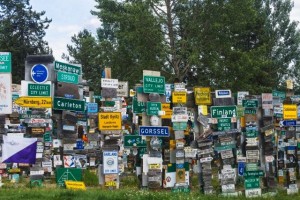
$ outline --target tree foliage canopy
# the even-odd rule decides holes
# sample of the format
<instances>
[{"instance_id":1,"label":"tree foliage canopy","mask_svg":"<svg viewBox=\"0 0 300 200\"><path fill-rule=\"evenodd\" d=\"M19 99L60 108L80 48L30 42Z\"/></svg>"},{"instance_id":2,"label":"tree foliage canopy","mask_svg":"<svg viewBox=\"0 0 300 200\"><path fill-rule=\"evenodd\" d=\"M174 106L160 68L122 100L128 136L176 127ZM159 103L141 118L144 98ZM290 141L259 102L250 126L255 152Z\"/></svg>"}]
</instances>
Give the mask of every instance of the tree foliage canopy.
<instances>
[{"instance_id":1,"label":"tree foliage canopy","mask_svg":"<svg viewBox=\"0 0 300 200\"><path fill-rule=\"evenodd\" d=\"M291 78L298 81L300 53L299 49L300 37L296 22L291 22L289 16L293 5L290 0L166 0L128 0L124 1L108 0L96 0L97 5L92 14L97 16L102 24L99 28L95 37L85 30L72 38L73 45L68 45L69 54L75 59L70 62L82 63L86 78L90 80L93 86L97 86L97 81L100 75L90 74L100 70L106 66L111 67L113 76L121 80L128 80L131 84L138 83L142 76L142 69L162 71L162 75L166 77L169 83L175 80L186 81L190 86L197 85L221 89L229 88L234 91L247 90L252 93L265 92L282 86L286 78Z\"/></svg>"},{"instance_id":2,"label":"tree foliage canopy","mask_svg":"<svg viewBox=\"0 0 300 200\"><path fill-rule=\"evenodd\" d=\"M51 53L47 42L43 40L45 33L45 29L47 29L51 21L48 17L44 18L45 12L39 12L33 11L29 3L29 0L0 0L0 52L12 52L12 75L14 83L19 83L24 77L24 67L26 55L45 54Z\"/></svg>"}]
</instances>

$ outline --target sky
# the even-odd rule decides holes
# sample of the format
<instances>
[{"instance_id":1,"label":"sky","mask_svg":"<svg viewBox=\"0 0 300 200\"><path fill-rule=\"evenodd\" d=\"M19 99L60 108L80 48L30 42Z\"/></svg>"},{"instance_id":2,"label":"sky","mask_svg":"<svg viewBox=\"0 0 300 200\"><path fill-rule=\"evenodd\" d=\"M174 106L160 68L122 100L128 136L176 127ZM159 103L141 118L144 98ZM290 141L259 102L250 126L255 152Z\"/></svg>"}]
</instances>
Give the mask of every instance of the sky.
<instances>
[{"instance_id":1,"label":"sky","mask_svg":"<svg viewBox=\"0 0 300 200\"><path fill-rule=\"evenodd\" d=\"M68 53L67 48L67 44L71 44L71 37L78 33L85 28L95 34L97 28L100 27L100 22L97 17L92 15L89 11L97 9L94 8L96 4L95 0L30 0L30 4L32 5L33 9L37 11L37 12L46 11L45 16L52 19L49 27L46 31L46 35L44 39L49 43L50 48L52 48L55 60L62 61L61 57L63 53ZM300 21L300 0L294 0L294 7L292 11L290 16L291 20ZM300 23L299 28L300 30Z\"/></svg>"}]
</instances>

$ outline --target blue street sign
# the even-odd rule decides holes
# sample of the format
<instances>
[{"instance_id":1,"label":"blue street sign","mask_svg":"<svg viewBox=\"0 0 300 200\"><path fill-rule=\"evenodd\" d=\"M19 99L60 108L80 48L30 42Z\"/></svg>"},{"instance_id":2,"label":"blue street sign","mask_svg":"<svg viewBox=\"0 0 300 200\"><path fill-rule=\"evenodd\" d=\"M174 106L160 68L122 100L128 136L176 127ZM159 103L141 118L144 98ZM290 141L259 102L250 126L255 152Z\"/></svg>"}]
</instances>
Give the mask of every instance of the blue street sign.
<instances>
[{"instance_id":1,"label":"blue street sign","mask_svg":"<svg viewBox=\"0 0 300 200\"><path fill-rule=\"evenodd\" d=\"M238 174L239 176L243 176L244 175L245 167L245 162L238 162Z\"/></svg>"},{"instance_id":2,"label":"blue street sign","mask_svg":"<svg viewBox=\"0 0 300 200\"><path fill-rule=\"evenodd\" d=\"M296 120L283 120L285 121L280 121L279 124L281 127L284 126L296 126L297 125Z\"/></svg>"},{"instance_id":3,"label":"blue street sign","mask_svg":"<svg viewBox=\"0 0 300 200\"><path fill-rule=\"evenodd\" d=\"M89 103L87 104L88 112L89 113L97 113L98 111L98 104L96 103Z\"/></svg>"},{"instance_id":4,"label":"blue street sign","mask_svg":"<svg viewBox=\"0 0 300 200\"><path fill-rule=\"evenodd\" d=\"M169 128L165 126L160 127L154 126L140 126L139 129L139 135L144 136L150 136L165 137L169 137L170 133L169 135Z\"/></svg>"},{"instance_id":5,"label":"blue street sign","mask_svg":"<svg viewBox=\"0 0 300 200\"><path fill-rule=\"evenodd\" d=\"M34 65L31 69L31 76L32 80L36 83L43 83L47 81L48 77L48 70L46 66L42 64L38 64Z\"/></svg>"}]
</instances>

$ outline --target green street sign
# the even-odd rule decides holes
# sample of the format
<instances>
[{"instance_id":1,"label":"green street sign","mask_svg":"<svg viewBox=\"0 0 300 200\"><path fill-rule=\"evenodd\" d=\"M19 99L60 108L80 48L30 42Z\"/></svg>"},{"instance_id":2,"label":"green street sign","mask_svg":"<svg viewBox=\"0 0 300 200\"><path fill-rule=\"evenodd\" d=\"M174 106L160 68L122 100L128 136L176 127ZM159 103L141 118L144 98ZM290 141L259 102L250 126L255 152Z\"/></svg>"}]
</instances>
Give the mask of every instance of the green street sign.
<instances>
[{"instance_id":1,"label":"green street sign","mask_svg":"<svg viewBox=\"0 0 300 200\"><path fill-rule=\"evenodd\" d=\"M147 147L146 141L142 139L142 137L141 136L131 135L125 135L124 138L124 147Z\"/></svg>"},{"instance_id":2,"label":"green street sign","mask_svg":"<svg viewBox=\"0 0 300 200\"><path fill-rule=\"evenodd\" d=\"M227 118L236 117L237 113L237 107L235 106L211 106L211 117L214 118Z\"/></svg>"},{"instance_id":3,"label":"green street sign","mask_svg":"<svg viewBox=\"0 0 300 200\"><path fill-rule=\"evenodd\" d=\"M146 112L146 103L144 102L137 101L137 98L133 98L133 113L140 114L144 112Z\"/></svg>"},{"instance_id":4,"label":"green street sign","mask_svg":"<svg viewBox=\"0 0 300 200\"><path fill-rule=\"evenodd\" d=\"M231 128L231 118L218 118L218 122L217 127L218 127L218 131L223 131L230 130Z\"/></svg>"},{"instance_id":5,"label":"green street sign","mask_svg":"<svg viewBox=\"0 0 300 200\"><path fill-rule=\"evenodd\" d=\"M58 97L54 97L53 104L53 109L58 110L63 110L78 111L82 111L82 113L85 109L85 101L77 100L73 99L69 99Z\"/></svg>"},{"instance_id":6,"label":"green street sign","mask_svg":"<svg viewBox=\"0 0 300 200\"><path fill-rule=\"evenodd\" d=\"M9 52L0 52L0 73L11 73L12 64L10 63L12 63L11 60L11 53Z\"/></svg>"},{"instance_id":7,"label":"green street sign","mask_svg":"<svg viewBox=\"0 0 300 200\"><path fill-rule=\"evenodd\" d=\"M44 143L45 142L51 142L52 140L50 132L46 132L43 136Z\"/></svg>"},{"instance_id":8,"label":"green street sign","mask_svg":"<svg viewBox=\"0 0 300 200\"><path fill-rule=\"evenodd\" d=\"M256 130L246 130L245 134L246 138L256 138L258 135L258 131Z\"/></svg>"},{"instance_id":9,"label":"green street sign","mask_svg":"<svg viewBox=\"0 0 300 200\"><path fill-rule=\"evenodd\" d=\"M282 99L285 99L286 97L286 93L285 92L273 90L272 93L273 97L278 97Z\"/></svg>"},{"instance_id":10,"label":"green street sign","mask_svg":"<svg viewBox=\"0 0 300 200\"><path fill-rule=\"evenodd\" d=\"M82 169L76 168L57 168L56 171L56 182L58 186L60 186L64 187L65 185L65 181L69 181L67 180L74 181L82 181Z\"/></svg>"},{"instance_id":11,"label":"green street sign","mask_svg":"<svg viewBox=\"0 0 300 200\"><path fill-rule=\"evenodd\" d=\"M18 97L19 99L19 95L17 94L12 94L12 99L13 101L17 99Z\"/></svg>"},{"instance_id":12,"label":"green street sign","mask_svg":"<svg viewBox=\"0 0 300 200\"><path fill-rule=\"evenodd\" d=\"M147 105L147 109L146 111L147 115L158 115L158 111L162 110L161 102L149 102L148 100Z\"/></svg>"},{"instance_id":13,"label":"green street sign","mask_svg":"<svg viewBox=\"0 0 300 200\"><path fill-rule=\"evenodd\" d=\"M76 84L78 84L79 80L78 82L79 79L77 74L70 73L59 71L57 73L57 81L62 82Z\"/></svg>"},{"instance_id":14,"label":"green street sign","mask_svg":"<svg viewBox=\"0 0 300 200\"><path fill-rule=\"evenodd\" d=\"M245 171L244 173L244 177L257 177L265 175L263 174L265 173L261 170L257 170L255 171Z\"/></svg>"},{"instance_id":15,"label":"green street sign","mask_svg":"<svg viewBox=\"0 0 300 200\"><path fill-rule=\"evenodd\" d=\"M138 148L138 154L140 158L143 158L143 155L147 153L147 148L145 147L140 147L142 148Z\"/></svg>"},{"instance_id":16,"label":"green street sign","mask_svg":"<svg viewBox=\"0 0 300 200\"><path fill-rule=\"evenodd\" d=\"M258 100L256 99L243 99L242 102L243 107L250 108L257 108L258 106Z\"/></svg>"},{"instance_id":17,"label":"green street sign","mask_svg":"<svg viewBox=\"0 0 300 200\"><path fill-rule=\"evenodd\" d=\"M51 85L49 84L28 84L28 96L51 96Z\"/></svg>"},{"instance_id":18,"label":"green street sign","mask_svg":"<svg viewBox=\"0 0 300 200\"><path fill-rule=\"evenodd\" d=\"M179 131L183 131L187 129L187 122L173 122L172 128L174 129L172 130Z\"/></svg>"},{"instance_id":19,"label":"green street sign","mask_svg":"<svg viewBox=\"0 0 300 200\"><path fill-rule=\"evenodd\" d=\"M171 192L176 193L190 193L190 188L186 187L179 187L177 188L172 188Z\"/></svg>"},{"instance_id":20,"label":"green street sign","mask_svg":"<svg viewBox=\"0 0 300 200\"><path fill-rule=\"evenodd\" d=\"M256 114L256 109L246 108L245 107L244 114Z\"/></svg>"},{"instance_id":21,"label":"green street sign","mask_svg":"<svg viewBox=\"0 0 300 200\"><path fill-rule=\"evenodd\" d=\"M260 188L260 179L258 178L246 178L244 182L245 189L249 189Z\"/></svg>"},{"instance_id":22,"label":"green street sign","mask_svg":"<svg viewBox=\"0 0 300 200\"><path fill-rule=\"evenodd\" d=\"M216 144L214 149L215 151L219 151L232 150L234 148L236 148L236 144L232 144L226 145Z\"/></svg>"},{"instance_id":23,"label":"green street sign","mask_svg":"<svg viewBox=\"0 0 300 200\"><path fill-rule=\"evenodd\" d=\"M143 76L143 85L144 93L152 93L165 94L165 77L159 76Z\"/></svg>"},{"instance_id":24,"label":"green street sign","mask_svg":"<svg viewBox=\"0 0 300 200\"><path fill-rule=\"evenodd\" d=\"M256 163L246 163L246 171L251 172L259 170L258 169L258 164Z\"/></svg>"},{"instance_id":25,"label":"green street sign","mask_svg":"<svg viewBox=\"0 0 300 200\"><path fill-rule=\"evenodd\" d=\"M74 65L69 64L60 62L59 61L55 61L54 64L54 69L58 71L61 71L75 74L80 75L81 75L81 67Z\"/></svg>"},{"instance_id":26,"label":"green street sign","mask_svg":"<svg viewBox=\"0 0 300 200\"><path fill-rule=\"evenodd\" d=\"M102 96L100 95L93 95L93 98L96 99L102 99Z\"/></svg>"}]
</instances>

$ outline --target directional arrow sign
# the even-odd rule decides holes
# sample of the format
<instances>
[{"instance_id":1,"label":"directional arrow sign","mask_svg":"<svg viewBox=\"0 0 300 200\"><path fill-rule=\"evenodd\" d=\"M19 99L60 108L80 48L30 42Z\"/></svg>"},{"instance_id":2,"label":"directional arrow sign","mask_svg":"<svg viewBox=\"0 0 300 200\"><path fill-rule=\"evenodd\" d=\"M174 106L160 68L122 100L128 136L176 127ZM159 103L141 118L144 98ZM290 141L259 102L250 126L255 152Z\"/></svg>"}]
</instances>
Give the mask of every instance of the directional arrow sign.
<instances>
[{"instance_id":1,"label":"directional arrow sign","mask_svg":"<svg viewBox=\"0 0 300 200\"><path fill-rule=\"evenodd\" d=\"M33 97L23 96L15 100L15 103L22 107L37 108L52 108L52 98L50 97Z\"/></svg>"},{"instance_id":2,"label":"directional arrow sign","mask_svg":"<svg viewBox=\"0 0 300 200\"><path fill-rule=\"evenodd\" d=\"M285 121L280 121L279 123L280 127L287 126L296 126L297 122L296 124L296 120L283 120Z\"/></svg>"},{"instance_id":3,"label":"directional arrow sign","mask_svg":"<svg viewBox=\"0 0 300 200\"><path fill-rule=\"evenodd\" d=\"M143 141L141 136L131 135L125 135L124 138L124 147L146 147L147 145L145 140L144 139Z\"/></svg>"}]
</instances>

